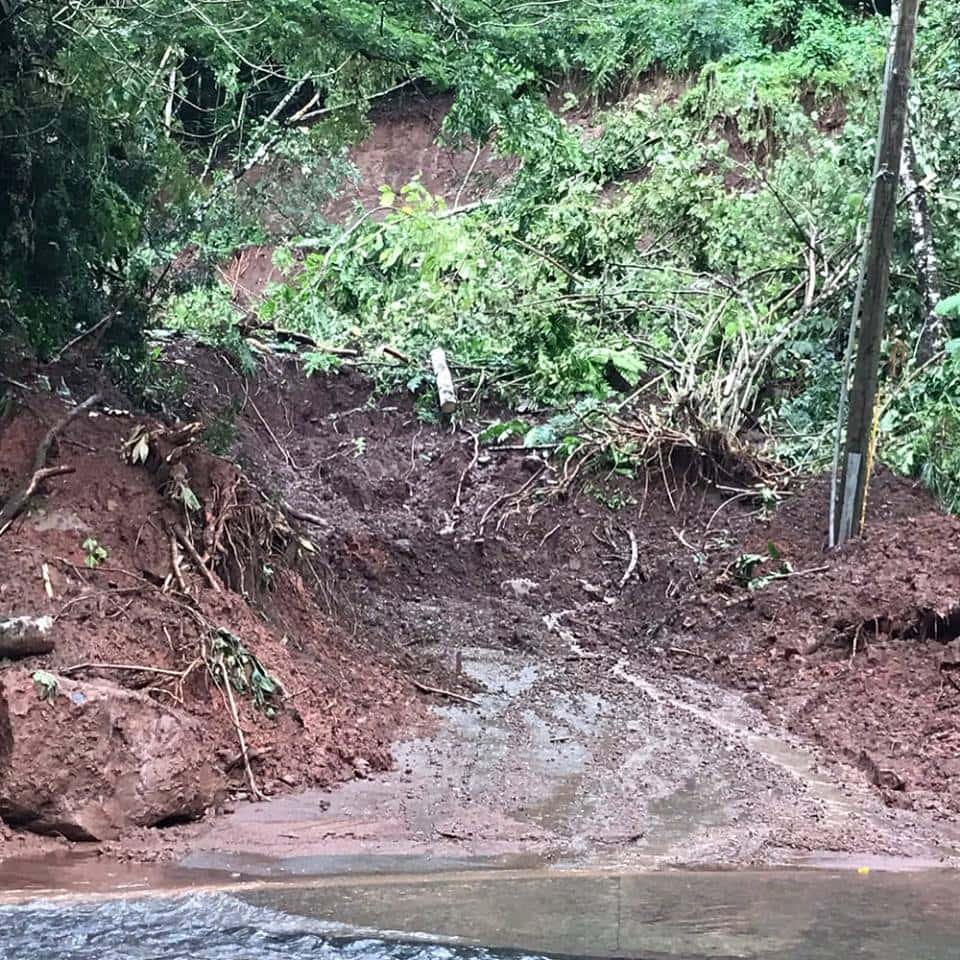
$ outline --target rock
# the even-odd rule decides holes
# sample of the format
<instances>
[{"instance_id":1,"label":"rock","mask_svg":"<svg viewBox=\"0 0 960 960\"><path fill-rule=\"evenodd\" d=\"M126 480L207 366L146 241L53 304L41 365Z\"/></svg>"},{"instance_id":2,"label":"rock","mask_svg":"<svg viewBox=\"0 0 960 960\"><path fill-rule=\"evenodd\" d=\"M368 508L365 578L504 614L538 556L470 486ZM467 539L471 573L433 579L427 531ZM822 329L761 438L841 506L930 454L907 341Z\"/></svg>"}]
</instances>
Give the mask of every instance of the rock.
<instances>
[{"instance_id":1,"label":"rock","mask_svg":"<svg viewBox=\"0 0 960 960\"><path fill-rule=\"evenodd\" d=\"M57 833L75 841L113 839L132 826L151 826L170 821L198 818L217 801L225 786L224 776L211 762L200 723L158 703L146 695L102 681L79 682L57 676L55 688L42 700L29 672L9 670L0 675L0 818L39 833Z\"/></svg>"},{"instance_id":2,"label":"rock","mask_svg":"<svg viewBox=\"0 0 960 960\"><path fill-rule=\"evenodd\" d=\"M534 581L524 578L516 578L503 581L500 588L506 593L512 593L515 598L520 599L525 599L532 593L538 589L539 584Z\"/></svg>"},{"instance_id":3,"label":"rock","mask_svg":"<svg viewBox=\"0 0 960 960\"><path fill-rule=\"evenodd\" d=\"M956 639L948 643L944 644L938 655L938 662L941 669L945 669L954 668L960 665L960 640Z\"/></svg>"}]
</instances>

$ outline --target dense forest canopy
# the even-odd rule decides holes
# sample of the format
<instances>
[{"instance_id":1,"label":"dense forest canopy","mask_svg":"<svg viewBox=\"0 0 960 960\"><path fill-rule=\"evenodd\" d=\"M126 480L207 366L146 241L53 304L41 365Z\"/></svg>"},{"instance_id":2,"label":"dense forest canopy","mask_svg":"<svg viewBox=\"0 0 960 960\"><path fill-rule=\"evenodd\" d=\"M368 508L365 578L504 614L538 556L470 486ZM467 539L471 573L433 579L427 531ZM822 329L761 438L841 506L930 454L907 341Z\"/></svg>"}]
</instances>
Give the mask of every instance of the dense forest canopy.
<instances>
[{"instance_id":1,"label":"dense forest canopy","mask_svg":"<svg viewBox=\"0 0 960 960\"><path fill-rule=\"evenodd\" d=\"M890 11L879 4L833 0L386 0L380 3L316 0L70 0L0 0L0 327L44 356L117 310L101 346L106 361L133 391L153 377L143 330L161 324L185 327L252 362L227 290L217 284L213 267L240 245L269 241L280 266L303 262L260 308L262 320L310 336L306 370L335 370L346 343L372 349L387 342L418 359L440 342L486 393L511 404L521 415L496 427L496 436L527 431L522 411L552 407L557 415L534 438L569 450L588 441L602 444L617 465L642 457L646 437L669 428L699 445L761 432L778 461L811 470L827 463L872 165ZM927 0L922 9L910 112L913 188L905 190L897 236L880 425L883 457L900 470L921 475L954 509L960 507L960 355L948 327L960 308L960 21L950 0ZM451 143L492 141L499 153L518 158L518 172L497 196L454 212L417 183L384 185L381 216L327 223L318 211L351 173L346 149L367 134L369 109L409 90L454 95L442 132ZM649 380L657 401L624 436L590 418ZM383 387L419 389L418 367L387 363L371 368ZM919 258L914 207L919 199L935 270L935 305ZM948 322L947 337L924 347L922 335L934 307ZM195 253L190 271L170 267L188 245ZM673 96L655 97L648 90L673 78ZM251 188L247 173L267 170Z\"/></svg>"}]
</instances>

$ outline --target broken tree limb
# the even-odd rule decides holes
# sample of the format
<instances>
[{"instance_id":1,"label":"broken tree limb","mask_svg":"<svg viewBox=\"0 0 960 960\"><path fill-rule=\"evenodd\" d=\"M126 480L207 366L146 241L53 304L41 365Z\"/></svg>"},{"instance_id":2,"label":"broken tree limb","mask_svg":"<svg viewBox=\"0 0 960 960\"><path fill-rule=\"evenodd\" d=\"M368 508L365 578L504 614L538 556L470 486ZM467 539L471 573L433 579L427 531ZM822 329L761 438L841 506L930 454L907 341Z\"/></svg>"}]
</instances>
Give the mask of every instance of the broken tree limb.
<instances>
[{"instance_id":1,"label":"broken tree limb","mask_svg":"<svg viewBox=\"0 0 960 960\"><path fill-rule=\"evenodd\" d=\"M441 347L432 349L430 357L436 380L440 409L443 414L451 414L457 409L457 397L451 373L447 361L445 352Z\"/></svg>"},{"instance_id":2,"label":"broken tree limb","mask_svg":"<svg viewBox=\"0 0 960 960\"><path fill-rule=\"evenodd\" d=\"M72 472L74 468L67 466L47 468L46 461L51 447L58 434L62 432L71 421L98 403L102 399L101 394L97 393L73 408L62 418L48 429L35 451L30 476L26 483L12 494L0 510L0 536L6 531L44 480L57 475Z\"/></svg>"},{"instance_id":3,"label":"broken tree limb","mask_svg":"<svg viewBox=\"0 0 960 960\"><path fill-rule=\"evenodd\" d=\"M919 363L924 363L941 351L948 337L944 318L936 313L936 308L941 299L940 272L924 182L919 175L917 160L912 137L908 131L904 140L901 165L901 180L904 188L911 229L913 256L921 298L923 322L917 344L916 356Z\"/></svg>"},{"instance_id":4,"label":"broken tree limb","mask_svg":"<svg viewBox=\"0 0 960 960\"><path fill-rule=\"evenodd\" d=\"M619 582L619 589L623 589L636 569L639 551L637 539L633 530L629 528L628 533L630 544L630 559L627 567Z\"/></svg>"},{"instance_id":5,"label":"broken tree limb","mask_svg":"<svg viewBox=\"0 0 960 960\"><path fill-rule=\"evenodd\" d=\"M50 653L54 648L55 644L50 632L53 622L52 618L48 616L35 617L29 616L18 617L0 620L0 658L15 659Z\"/></svg>"}]
</instances>

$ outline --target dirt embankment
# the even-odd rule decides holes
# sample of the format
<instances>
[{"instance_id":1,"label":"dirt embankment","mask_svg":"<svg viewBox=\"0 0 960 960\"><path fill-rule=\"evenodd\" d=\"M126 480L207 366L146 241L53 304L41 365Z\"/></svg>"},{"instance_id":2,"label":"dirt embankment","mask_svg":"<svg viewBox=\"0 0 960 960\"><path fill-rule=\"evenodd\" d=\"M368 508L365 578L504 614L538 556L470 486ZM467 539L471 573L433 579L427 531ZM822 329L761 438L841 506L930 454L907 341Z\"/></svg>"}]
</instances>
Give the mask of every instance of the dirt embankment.
<instances>
[{"instance_id":1,"label":"dirt embankment","mask_svg":"<svg viewBox=\"0 0 960 960\"><path fill-rule=\"evenodd\" d=\"M555 496L558 466L527 450L482 448L475 462L470 422L458 433L418 423L408 397L371 402L368 387L351 372L329 380L304 381L288 366L279 375L282 386L246 385L280 442L273 443L260 419L245 409L238 417L238 454L296 505L329 523L315 531L364 634L407 645L412 652L432 640L536 651L546 657L582 658L583 670L591 669L594 657L635 657L647 665L740 688L778 723L820 743L828 756L857 766L889 804L951 816L959 809L958 751L960 562L953 549L960 527L913 484L880 471L871 491L867 538L833 554L824 550L827 494L824 480L811 480L773 510L742 492L687 483L680 471L633 480L588 475L572 497ZM222 397L236 394L229 372L210 360L196 403L210 405L212 383ZM637 563L623 582L631 563L631 540L637 544Z\"/></svg>"},{"instance_id":2,"label":"dirt embankment","mask_svg":"<svg viewBox=\"0 0 960 960\"><path fill-rule=\"evenodd\" d=\"M390 741L403 718L414 715L412 687L402 682L388 655L373 651L325 606L332 584L328 567L300 528L294 528L233 465L206 452L196 433L170 431L143 417L120 411L121 398L113 397L70 423L52 444L46 463L73 471L45 480L0 540L0 619L24 616L48 619L53 652L0 663L0 814L9 824L76 839L108 839L140 827L178 823L232 803L256 789L267 795L310 784L325 785L390 765ZM0 429L0 503L31 475L35 450L46 431L71 407L48 393L18 390L15 411ZM145 457L132 456L131 436L145 427L140 439ZM253 781L246 771L237 727L242 728Z\"/></svg>"},{"instance_id":3,"label":"dirt embankment","mask_svg":"<svg viewBox=\"0 0 960 960\"><path fill-rule=\"evenodd\" d=\"M54 652L2 665L3 712L0 728L0 804L12 822L74 837L126 835L150 824L175 824L251 792L225 685L217 682L218 655L242 665L234 696L257 788L271 794L362 775L390 764L390 744L417 714L411 680L470 696L477 687L458 672L458 648L501 649L563 665L563 686L615 701L633 669L650 678L692 677L742 690L777 723L820 743L824 757L848 764L890 804L951 818L960 807L957 779L960 563L951 548L960 527L910 484L881 473L872 490L868 539L833 555L822 551L825 488L814 480L768 516L752 497L687 482L679 471L633 480L592 473L568 496L558 496L557 464L528 449L474 447L472 418L459 430L418 422L409 396L375 401L362 377L349 371L329 379L305 380L294 364L270 361L256 377L242 381L216 354L178 343L168 349L194 372L184 417L216 425L225 460L141 417L117 411L119 397L72 423L51 450L48 463L76 471L49 479L0 541L0 616L51 616ZM62 400L25 390L18 413L0 432L0 496L24 481L40 436L65 411ZM250 688L259 666L282 686L258 708ZM130 463L131 437L141 424L152 430L147 462ZM166 844L141 832L132 847L139 855ZM172 544L183 527L201 559Z\"/></svg>"}]
</instances>

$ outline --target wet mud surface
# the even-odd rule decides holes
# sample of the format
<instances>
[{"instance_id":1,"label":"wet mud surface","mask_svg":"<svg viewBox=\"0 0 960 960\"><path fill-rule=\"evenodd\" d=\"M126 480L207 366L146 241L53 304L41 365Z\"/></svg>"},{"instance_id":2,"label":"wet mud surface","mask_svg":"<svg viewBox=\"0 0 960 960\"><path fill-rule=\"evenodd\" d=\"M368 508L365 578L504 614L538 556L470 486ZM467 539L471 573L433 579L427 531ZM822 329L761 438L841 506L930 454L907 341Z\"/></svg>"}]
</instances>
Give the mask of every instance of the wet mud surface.
<instances>
[{"instance_id":1,"label":"wet mud surface","mask_svg":"<svg viewBox=\"0 0 960 960\"><path fill-rule=\"evenodd\" d=\"M479 703L436 707L436 721L424 735L396 745L394 771L350 783L329 794L310 792L275 800L265 809L246 805L198 840L186 864L265 877L416 869L452 870L460 866L652 867L705 863L836 865L846 853L884 855L888 867L905 866L900 858L918 858L927 865L952 862L960 834L949 829L933 837L920 816L886 808L866 785L819 768L814 753L777 733L759 712L745 705L740 696L682 678L633 671L620 660L606 676L586 681L561 664L535 662L523 654L478 648L461 649L463 675L484 691L473 695Z\"/></svg>"}]
</instances>

